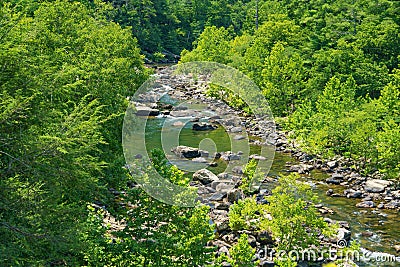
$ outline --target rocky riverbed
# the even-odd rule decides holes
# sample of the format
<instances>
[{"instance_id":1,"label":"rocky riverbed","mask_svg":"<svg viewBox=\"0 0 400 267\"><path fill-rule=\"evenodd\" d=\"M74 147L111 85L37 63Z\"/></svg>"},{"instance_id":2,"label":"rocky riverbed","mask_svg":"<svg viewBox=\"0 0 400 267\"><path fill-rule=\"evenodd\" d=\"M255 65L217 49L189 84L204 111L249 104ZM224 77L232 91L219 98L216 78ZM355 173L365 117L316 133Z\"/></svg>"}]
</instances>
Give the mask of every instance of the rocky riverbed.
<instances>
[{"instance_id":1,"label":"rocky riverbed","mask_svg":"<svg viewBox=\"0 0 400 267\"><path fill-rule=\"evenodd\" d=\"M223 101L213 98L206 97L204 93L207 87L207 77L200 77L193 81L192 77L174 76L172 80L168 70L160 70L156 76L160 85L154 93L168 93L171 98L191 104L202 103L213 116L206 116L199 110L185 106L174 106L166 103L152 102L152 95L143 97L141 102L137 103L139 116L169 116L177 119L172 126L181 127L190 121L193 131L212 131L222 126L226 131L234 135L234 141L246 139L246 135L253 136L249 141L252 145L267 146L273 146L276 151L289 153L299 161L295 164L287 162L287 171L308 174L315 170L326 172L329 176L323 183L335 185L334 189L328 189L326 195L332 197L361 199L356 205L361 209L389 209L400 210L400 191L394 189L394 183L383 179L377 174L370 177L364 177L349 166L355 165L345 158L335 158L327 161L306 154L298 149L296 144L288 141L286 132L282 131L270 118L249 116L226 105ZM229 253L229 249L237 240L241 232L232 231L229 227L228 211L230 206L237 201L246 197L239 187L244 166L234 166L229 172L224 172L217 175L205 168L194 172L191 185L198 188L199 200L210 206L210 216L216 228L218 238L211 245L218 246L218 253ZM212 153L196 148L185 146L172 147L171 152L184 160L205 164L212 167L217 165L220 160L228 162L241 160L243 156L243 151L219 151ZM273 266L273 259L261 255L262 250L273 246L273 240L268 232L242 231L247 233L249 237L249 244L257 249L257 254L260 260L260 266ZM340 227L335 238L327 240L322 237L321 243L329 243L331 247L336 247L339 240L350 241L351 231L349 223L345 221L336 222L326 217L328 223L338 223ZM262 189L254 192L259 203L265 201L264 197L270 194L269 190ZM320 204L316 206L322 214L329 214L334 211ZM246 156L259 160L267 160L265 156L254 154ZM266 177L265 182L274 180L270 177ZM309 266L304 261L300 266ZM182 119L190 117L189 121Z\"/></svg>"}]
</instances>

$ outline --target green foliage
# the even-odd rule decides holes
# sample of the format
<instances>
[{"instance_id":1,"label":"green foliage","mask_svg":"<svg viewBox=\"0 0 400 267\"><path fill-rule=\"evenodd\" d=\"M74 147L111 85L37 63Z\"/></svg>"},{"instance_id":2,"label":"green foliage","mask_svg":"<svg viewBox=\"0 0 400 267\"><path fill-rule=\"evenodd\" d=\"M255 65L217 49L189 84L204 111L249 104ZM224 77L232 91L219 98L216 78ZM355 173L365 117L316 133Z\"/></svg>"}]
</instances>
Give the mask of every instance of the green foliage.
<instances>
[{"instance_id":1,"label":"green foliage","mask_svg":"<svg viewBox=\"0 0 400 267\"><path fill-rule=\"evenodd\" d=\"M91 248L84 254L89 266L98 266L106 263L113 266L202 266L212 259L214 248L207 247L207 242L213 238L213 225L209 225L208 206L200 205L194 208L183 208L162 203L149 196L140 188L133 188L126 191L118 200L121 207L115 216L118 222L111 226L111 231L106 228L98 218L99 216L90 211L88 230L88 241L93 243ZM183 181L181 171L176 171L175 167L167 164L163 155L158 149L152 152L152 160L155 168L164 177L183 185L188 183Z\"/></svg>"},{"instance_id":2,"label":"green foliage","mask_svg":"<svg viewBox=\"0 0 400 267\"><path fill-rule=\"evenodd\" d=\"M248 242L248 235L246 234L241 234L238 240L238 243L233 246L229 249L230 255L230 259L229 257L228 261L232 266L233 267L250 267L254 266L254 267L258 266L259 261L254 261L254 258L256 250L251 247Z\"/></svg>"},{"instance_id":3,"label":"green foliage","mask_svg":"<svg viewBox=\"0 0 400 267\"><path fill-rule=\"evenodd\" d=\"M195 49L190 52L186 50L182 52L181 62L198 61L212 61L222 63L228 63L227 55L228 55L230 48L229 43L230 39L230 35L228 31L224 27L219 28L213 26L209 27L206 27L202 33L197 41Z\"/></svg>"},{"instance_id":4,"label":"green foliage","mask_svg":"<svg viewBox=\"0 0 400 267\"><path fill-rule=\"evenodd\" d=\"M259 217L262 213L263 207L262 205L257 205L255 198L246 198L239 201L230 206L229 213L229 227L233 230L243 230L241 229L250 230L259 229Z\"/></svg>"},{"instance_id":5,"label":"green foliage","mask_svg":"<svg viewBox=\"0 0 400 267\"><path fill-rule=\"evenodd\" d=\"M126 96L133 93L146 75L136 42L129 31L105 19L102 8L96 9L77 2L60 1L32 3L22 2L15 5L10 1L0 3L0 62L1 66L0 79L0 170L0 233L3 241L0 246L0 265L10 266L19 265L83 265L83 252L87 244L79 240L86 221L86 206L88 202L107 199L105 188L126 182L126 172L121 168L123 159L120 141L123 114L127 103Z\"/></svg>"},{"instance_id":6,"label":"green foliage","mask_svg":"<svg viewBox=\"0 0 400 267\"><path fill-rule=\"evenodd\" d=\"M210 83L206 93L207 96L214 97L221 99L225 102L230 106L236 109L241 110L248 114L252 114L252 112L247 104L239 95L224 87L211 83Z\"/></svg>"},{"instance_id":7,"label":"green foliage","mask_svg":"<svg viewBox=\"0 0 400 267\"><path fill-rule=\"evenodd\" d=\"M257 161L253 159L251 159L245 166L243 173L243 174L240 187L245 193L249 193L255 190L252 187L254 181L259 181L264 177L264 173L257 171Z\"/></svg>"},{"instance_id":8,"label":"green foliage","mask_svg":"<svg viewBox=\"0 0 400 267\"><path fill-rule=\"evenodd\" d=\"M300 176L292 174L288 176L282 176L279 180L279 185L272 191L272 195L267 198L270 203L266 208L272 217L272 221L267 217L261 217L260 224L260 228L270 230L275 238L279 241L276 246L277 251L290 251L294 249L303 249L319 244L319 236L323 234L328 236L333 234L334 229L329 227L313 206L312 202L316 201L316 197L313 193L309 185L296 181Z\"/></svg>"}]
</instances>

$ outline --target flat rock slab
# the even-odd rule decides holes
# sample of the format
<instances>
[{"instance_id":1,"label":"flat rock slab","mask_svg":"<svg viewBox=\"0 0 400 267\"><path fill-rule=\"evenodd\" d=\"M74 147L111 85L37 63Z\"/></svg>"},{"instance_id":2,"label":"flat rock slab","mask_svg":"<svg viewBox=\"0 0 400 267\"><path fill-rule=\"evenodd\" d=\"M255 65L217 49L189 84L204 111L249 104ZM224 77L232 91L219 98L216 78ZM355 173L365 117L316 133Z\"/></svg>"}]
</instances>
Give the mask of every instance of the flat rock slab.
<instances>
[{"instance_id":1,"label":"flat rock slab","mask_svg":"<svg viewBox=\"0 0 400 267\"><path fill-rule=\"evenodd\" d=\"M160 111L156 109L151 108L146 106L140 106L136 107L136 115L139 116L158 116L160 113Z\"/></svg>"},{"instance_id":2,"label":"flat rock slab","mask_svg":"<svg viewBox=\"0 0 400 267\"><path fill-rule=\"evenodd\" d=\"M371 179L373 180L369 180L365 183L364 190L370 193L381 193L385 191L386 187L390 186L393 183L391 182L386 180L376 179Z\"/></svg>"},{"instance_id":3,"label":"flat rock slab","mask_svg":"<svg viewBox=\"0 0 400 267\"><path fill-rule=\"evenodd\" d=\"M197 171L193 174L193 180L195 181L199 181L203 184L209 184L215 181L218 181L219 179L215 174L210 171L206 169L202 169Z\"/></svg>"}]
</instances>

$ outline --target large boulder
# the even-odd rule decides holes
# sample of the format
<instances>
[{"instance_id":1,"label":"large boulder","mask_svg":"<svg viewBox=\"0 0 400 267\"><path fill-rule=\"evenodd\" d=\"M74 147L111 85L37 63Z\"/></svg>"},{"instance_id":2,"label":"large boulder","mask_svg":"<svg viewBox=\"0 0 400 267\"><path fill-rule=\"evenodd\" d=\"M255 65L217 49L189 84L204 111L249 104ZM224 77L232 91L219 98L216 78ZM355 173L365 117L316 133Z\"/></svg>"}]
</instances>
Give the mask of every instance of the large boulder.
<instances>
[{"instance_id":1,"label":"large boulder","mask_svg":"<svg viewBox=\"0 0 400 267\"><path fill-rule=\"evenodd\" d=\"M145 106L137 106L136 109L136 115L139 116L158 116L160 113L160 111L156 109Z\"/></svg>"},{"instance_id":2,"label":"large boulder","mask_svg":"<svg viewBox=\"0 0 400 267\"><path fill-rule=\"evenodd\" d=\"M172 148L171 151L172 152L176 154L178 156L182 158L192 158L201 157L201 150L200 152L198 148L196 148L185 146L177 146L179 147Z\"/></svg>"},{"instance_id":3,"label":"large boulder","mask_svg":"<svg viewBox=\"0 0 400 267\"><path fill-rule=\"evenodd\" d=\"M228 152L221 153L221 157L219 157L223 160L227 161L236 160L240 160L241 158L242 157L238 154L236 154L230 151L226 151Z\"/></svg>"},{"instance_id":4,"label":"large boulder","mask_svg":"<svg viewBox=\"0 0 400 267\"><path fill-rule=\"evenodd\" d=\"M215 174L210 171L206 169L202 169L197 171L193 174L193 180L195 181L199 181L203 184L209 184L213 182L214 181L218 181L219 179Z\"/></svg>"},{"instance_id":5,"label":"large boulder","mask_svg":"<svg viewBox=\"0 0 400 267\"><path fill-rule=\"evenodd\" d=\"M370 193L381 193L385 191L386 187L387 187L391 185L391 182L386 180L376 179L371 179L373 180L369 180L365 183L364 190Z\"/></svg>"}]
</instances>

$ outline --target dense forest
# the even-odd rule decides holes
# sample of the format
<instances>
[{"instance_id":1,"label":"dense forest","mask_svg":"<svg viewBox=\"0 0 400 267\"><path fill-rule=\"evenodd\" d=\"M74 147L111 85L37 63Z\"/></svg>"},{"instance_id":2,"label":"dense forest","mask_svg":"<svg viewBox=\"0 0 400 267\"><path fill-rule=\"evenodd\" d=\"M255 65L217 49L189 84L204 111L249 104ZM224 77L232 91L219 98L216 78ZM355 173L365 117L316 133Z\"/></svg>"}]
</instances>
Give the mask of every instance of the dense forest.
<instances>
[{"instance_id":1,"label":"dense forest","mask_svg":"<svg viewBox=\"0 0 400 267\"><path fill-rule=\"evenodd\" d=\"M252 259L254 251L247 243L247 237L244 233L230 252L230 258L220 257L215 261L215 248L206 245L215 238L213 226L209 224L208 207L183 208L164 204L152 198L139 188L130 186L133 179L126 169L121 144L122 121L129 97L153 72L145 66L145 62L166 62L213 61L229 65L245 73L260 87L280 126L305 152L326 159L338 156L349 158L360 173L400 181L400 78L399 61L400 39L400 1L390 0L134 0L86 1L4 0L0 5L0 266L220 266L221 262L228 262L233 266L257 266ZM305 185L298 185L292 176L284 177L269 201L274 204L257 206L251 197L232 206L230 228L246 229L243 217L250 218L267 213L281 220L269 222L268 216L262 216L258 228L274 232L278 250L317 243L317 232L331 234L327 225L307 203L306 199L314 199ZM159 150L152 152L152 160L158 171L171 181L183 186L189 185L181 171L170 165ZM127 223L119 232L104 223L103 218L110 218ZM245 109L243 102L235 101L235 94L224 101L236 108ZM210 87L208 94L219 98L224 88ZM293 228L289 215L304 223ZM290 261L276 263L280 266L297 266ZM254 172L249 171L244 175L253 176ZM281 206L292 207L285 211Z\"/></svg>"}]
</instances>

